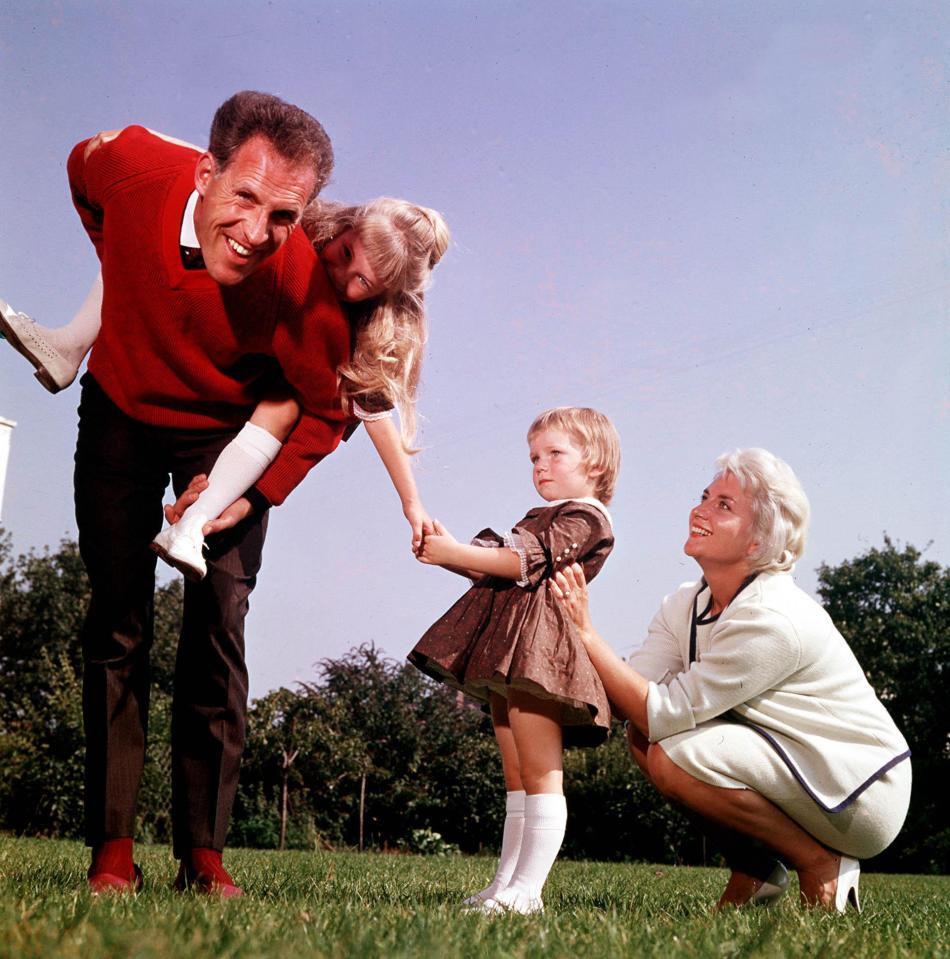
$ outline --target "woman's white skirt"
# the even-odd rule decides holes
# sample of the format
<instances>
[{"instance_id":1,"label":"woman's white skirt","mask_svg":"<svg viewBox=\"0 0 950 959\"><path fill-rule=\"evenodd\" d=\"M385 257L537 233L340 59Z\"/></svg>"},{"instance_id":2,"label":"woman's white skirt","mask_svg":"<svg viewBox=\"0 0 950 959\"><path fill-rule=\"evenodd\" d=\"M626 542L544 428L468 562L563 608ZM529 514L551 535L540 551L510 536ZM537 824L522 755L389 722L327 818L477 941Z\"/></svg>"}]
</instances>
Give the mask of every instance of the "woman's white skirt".
<instances>
[{"instance_id":1,"label":"woman's white skirt","mask_svg":"<svg viewBox=\"0 0 950 959\"><path fill-rule=\"evenodd\" d=\"M887 848L900 831L906 817L911 793L911 764L909 759L899 762L860 794L850 805L838 812L826 812L808 794L773 747L759 734L746 725L712 719L691 730L663 739L657 744L678 767L702 782L721 788L754 790L770 800L819 841L835 850L859 859L870 858Z\"/></svg>"}]
</instances>

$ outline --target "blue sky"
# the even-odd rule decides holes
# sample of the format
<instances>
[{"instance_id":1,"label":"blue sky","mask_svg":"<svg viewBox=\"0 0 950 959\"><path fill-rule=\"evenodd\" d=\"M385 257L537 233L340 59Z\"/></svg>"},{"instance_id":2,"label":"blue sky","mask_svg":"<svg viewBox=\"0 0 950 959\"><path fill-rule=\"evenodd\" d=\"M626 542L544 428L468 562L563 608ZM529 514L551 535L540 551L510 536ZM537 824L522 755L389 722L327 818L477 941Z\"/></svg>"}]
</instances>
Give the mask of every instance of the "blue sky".
<instances>
[{"instance_id":1,"label":"blue sky","mask_svg":"<svg viewBox=\"0 0 950 959\"><path fill-rule=\"evenodd\" d=\"M890 535L950 564L950 522L945 504L950 452L948 49L950 10L944 3L614 2L135 3L102 1L8 3L0 13L0 88L5 106L1 175L0 296L54 326L66 320L87 290L97 263L69 202L63 165L73 143L101 129L138 122L202 144L215 106L238 88L268 89L311 110L333 137L338 166L325 196L354 201L395 194L442 210L454 234L429 298L431 337L420 403L424 426L417 478L428 508L461 538L487 525L508 527L535 504L524 433L537 411L565 403L597 406L614 419L624 442L624 467L613 507L618 546L593 590L595 620L618 651L636 646L662 596L697 573L682 551L688 509L710 477L714 457L733 446L764 445L792 463L814 505L812 535L796 577L811 592L817 565L849 559ZM273 518L247 630L252 695L313 677L313 663L367 640L400 657L465 587L455 576L414 563L397 502L364 434L357 436L316 469ZM0 353L0 415L15 421L3 520L18 552L75 536L70 472L79 389L49 397L13 353Z\"/></svg>"}]
</instances>

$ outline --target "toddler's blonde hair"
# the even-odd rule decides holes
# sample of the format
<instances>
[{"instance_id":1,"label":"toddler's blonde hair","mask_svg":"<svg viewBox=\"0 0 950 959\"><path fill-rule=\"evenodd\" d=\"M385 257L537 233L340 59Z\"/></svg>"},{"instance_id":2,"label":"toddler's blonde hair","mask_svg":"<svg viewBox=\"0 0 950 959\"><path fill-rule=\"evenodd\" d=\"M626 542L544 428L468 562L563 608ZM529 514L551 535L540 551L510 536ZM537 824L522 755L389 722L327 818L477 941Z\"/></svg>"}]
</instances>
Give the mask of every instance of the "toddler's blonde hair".
<instances>
[{"instance_id":1,"label":"toddler's blonde hair","mask_svg":"<svg viewBox=\"0 0 950 959\"><path fill-rule=\"evenodd\" d=\"M619 434L610 420L603 414L591 408L564 406L547 410L538 415L529 428L527 436L529 442L538 433L546 429L558 429L568 434L583 452L583 459L590 473L595 475L595 497L608 506L611 501L620 469L621 451Z\"/></svg>"}]
</instances>

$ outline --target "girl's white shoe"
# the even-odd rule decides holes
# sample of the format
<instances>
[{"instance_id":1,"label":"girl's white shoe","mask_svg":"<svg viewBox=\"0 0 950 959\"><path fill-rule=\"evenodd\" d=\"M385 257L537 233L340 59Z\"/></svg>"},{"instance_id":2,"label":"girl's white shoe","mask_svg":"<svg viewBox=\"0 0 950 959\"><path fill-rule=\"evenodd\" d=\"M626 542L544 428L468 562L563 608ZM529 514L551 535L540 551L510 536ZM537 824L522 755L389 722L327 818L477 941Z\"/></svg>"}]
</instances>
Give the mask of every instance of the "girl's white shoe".
<instances>
[{"instance_id":1,"label":"girl's white shoe","mask_svg":"<svg viewBox=\"0 0 950 959\"><path fill-rule=\"evenodd\" d=\"M158 534L150 545L151 549L167 563L180 571L190 581L197 582L203 579L207 571L206 563L203 554L205 543L201 529L207 520L202 516L192 518L183 518L176 524L168 527Z\"/></svg>"},{"instance_id":2,"label":"girl's white shoe","mask_svg":"<svg viewBox=\"0 0 950 959\"><path fill-rule=\"evenodd\" d=\"M835 907L838 913L844 913L850 902L860 914L859 892L860 864L858 860L842 855L839 862L837 882L835 897Z\"/></svg>"},{"instance_id":3,"label":"girl's white shoe","mask_svg":"<svg viewBox=\"0 0 950 959\"><path fill-rule=\"evenodd\" d=\"M79 367L61 354L44 336L44 328L26 314L16 311L5 301L0 298L0 334L23 356L33 365L36 371L34 376L49 392L54 393L69 386L75 378Z\"/></svg>"}]
</instances>

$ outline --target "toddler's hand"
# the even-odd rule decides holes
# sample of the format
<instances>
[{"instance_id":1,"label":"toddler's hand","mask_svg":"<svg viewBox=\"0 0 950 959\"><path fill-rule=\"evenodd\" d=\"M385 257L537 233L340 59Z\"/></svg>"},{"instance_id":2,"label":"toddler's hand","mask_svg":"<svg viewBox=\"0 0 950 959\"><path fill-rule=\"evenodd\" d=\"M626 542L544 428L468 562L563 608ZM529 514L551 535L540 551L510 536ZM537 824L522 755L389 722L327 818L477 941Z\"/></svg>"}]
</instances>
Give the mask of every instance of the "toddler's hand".
<instances>
[{"instance_id":1,"label":"toddler's hand","mask_svg":"<svg viewBox=\"0 0 950 959\"><path fill-rule=\"evenodd\" d=\"M457 541L438 520L432 520L432 532L427 532L416 554L419 561L429 565L443 565L451 562L451 552L453 547L457 545Z\"/></svg>"}]
</instances>

